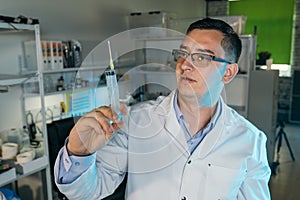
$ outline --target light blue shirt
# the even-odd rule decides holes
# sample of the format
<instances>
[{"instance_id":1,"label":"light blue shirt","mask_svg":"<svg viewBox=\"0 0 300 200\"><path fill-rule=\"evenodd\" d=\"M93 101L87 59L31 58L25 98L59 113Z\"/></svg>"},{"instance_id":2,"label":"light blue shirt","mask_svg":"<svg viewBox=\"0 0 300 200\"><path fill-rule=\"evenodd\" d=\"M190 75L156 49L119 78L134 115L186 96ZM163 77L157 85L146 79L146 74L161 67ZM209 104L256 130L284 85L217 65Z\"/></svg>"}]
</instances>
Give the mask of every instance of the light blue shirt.
<instances>
[{"instance_id":1,"label":"light blue shirt","mask_svg":"<svg viewBox=\"0 0 300 200\"><path fill-rule=\"evenodd\" d=\"M222 108L221 109L222 106L220 102L218 100L216 112L215 113L208 124L201 130L200 130L194 135L191 134L189 130L189 125L185 119L184 118L183 114L179 108L177 98L178 100L177 94L178 96L177 91L176 94L174 96L174 107L177 119L179 124L180 124L184 131L187 142L189 149L191 155L194 151L202 141L207 134L213 129L217 121L221 114Z\"/></svg>"},{"instance_id":2,"label":"light blue shirt","mask_svg":"<svg viewBox=\"0 0 300 200\"><path fill-rule=\"evenodd\" d=\"M60 172L59 174L59 178L58 182L61 183L69 183L73 182L77 178L91 166L93 162L95 162L96 157L96 153L93 154L89 156L75 156L73 155L69 156L66 147L67 141L68 143L68 137L63 148L63 152L61 160L62 162L59 163Z\"/></svg>"},{"instance_id":3,"label":"light blue shirt","mask_svg":"<svg viewBox=\"0 0 300 200\"><path fill-rule=\"evenodd\" d=\"M93 162L95 162L96 157L96 153L89 156L75 156L73 155L69 156L66 147L68 141L68 137L64 146L64 149L61 160L62 162L59 163L59 178L58 182L62 184L66 184L71 183L79 177L82 173L86 171ZM217 109L210 122L201 130L197 132L193 137L188 128L189 126L184 118L183 114L179 108L177 100L177 91L174 97L174 107L177 119L179 124L180 124L184 131L187 142L189 149L191 155L193 152L201 142L208 133L212 130L221 114L221 109L222 111L220 100L218 102Z\"/></svg>"}]
</instances>

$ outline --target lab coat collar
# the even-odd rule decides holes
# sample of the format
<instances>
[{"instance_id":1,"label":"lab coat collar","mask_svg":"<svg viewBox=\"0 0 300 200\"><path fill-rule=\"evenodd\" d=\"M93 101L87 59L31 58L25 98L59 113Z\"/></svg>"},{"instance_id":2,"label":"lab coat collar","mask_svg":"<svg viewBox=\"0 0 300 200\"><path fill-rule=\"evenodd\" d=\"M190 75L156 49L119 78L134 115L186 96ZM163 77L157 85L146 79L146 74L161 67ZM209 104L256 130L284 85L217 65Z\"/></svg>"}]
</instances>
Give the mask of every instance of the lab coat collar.
<instances>
[{"instance_id":1,"label":"lab coat collar","mask_svg":"<svg viewBox=\"0 0 300 200\"><path fill-rule=\"evenodd\" d=\"M176 139L182 151L186 152L186 155L190 155L188 147L184 133L180 125L177 120L175 110L173 105L174 97L176 91L174 91L162 101L159 107L165 109L156 109L156 112L160 115L165 115L165 127L166 129L174 139ZM202 159L207 156L212 150L217 143L224 130L227 126L228 122L228 108L221 96L219 103L222 104L222 109L221 114L215 125L215 126L194 151L192 155Z\"/></svg>"}]
</instances>

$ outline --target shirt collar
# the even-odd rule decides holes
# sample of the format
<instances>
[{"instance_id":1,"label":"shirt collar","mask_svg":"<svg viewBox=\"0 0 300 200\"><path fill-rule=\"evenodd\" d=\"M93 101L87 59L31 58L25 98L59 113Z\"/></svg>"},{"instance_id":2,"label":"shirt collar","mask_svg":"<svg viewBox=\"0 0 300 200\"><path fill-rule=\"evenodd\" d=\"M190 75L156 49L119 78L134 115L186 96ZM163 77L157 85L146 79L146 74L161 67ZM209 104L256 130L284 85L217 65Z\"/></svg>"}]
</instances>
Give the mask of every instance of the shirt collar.
<instances>
[{"instance_id":1,"label":"shirt collar","mask_svg":"<svg viewBox=\"0 0 300 200\"><path fill-rule=\"evenodd\" d=\"M215 113L212 117L210 121L207 125L206 127L211 127L212 129L215 125L221 114L222 109L222 105L221 100L220 98L217 103L216 111ZM176 90L174 97L173 105L176 115L176 119L177 117L178 122L180 122L180 120L184 120L184 117L182 112L179 107L178 102L178 90Z\"/></svg>"},{"instance_id":2,"label":"shirt collar","mask_svg":"<svg viewBox=\"0 0 300 200\"><path fill-rule=\"evenodd\" d=\"M177 120L178 120L179 123L180 119L183 119L183 114L180 109L178 105L178 90L176 90L174 97L174 99L173 104L176 115Z\"/></svg>"}]
</instances>

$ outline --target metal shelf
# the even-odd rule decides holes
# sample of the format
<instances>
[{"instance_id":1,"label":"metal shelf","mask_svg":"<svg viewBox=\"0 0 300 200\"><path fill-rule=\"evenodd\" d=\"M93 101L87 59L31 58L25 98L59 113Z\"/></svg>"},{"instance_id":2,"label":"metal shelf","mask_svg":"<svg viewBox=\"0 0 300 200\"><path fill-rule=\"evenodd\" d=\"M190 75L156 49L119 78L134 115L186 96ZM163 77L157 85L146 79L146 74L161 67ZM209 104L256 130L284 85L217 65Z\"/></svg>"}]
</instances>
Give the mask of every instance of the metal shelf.
<instances>
[{"instance_id":1,"label":"metal shelf","mask_svg":"<svg viewBox=\"0 0 300 200\"><path fill-rule=\"evenodd\" d=\"M1 187L17 180L16 169L14 168L12 168L0 174L0 187Z\"/></svg>"},{"instance_id":2,"label":"metal shelf","mask_svg":"<svg viewBox=\"0 0 300 200\"><path fill-rule=\"evenodd\" d=\"M17 181L22 178L26 177L30 175L38 172L47 168L48 164L48 159L46 156L42 156L42 157L33 160L33 161L23 164L18 164L14 167L5 172L1 173L0 176L0 187L11 183L12 182Z\"/></svg>"},{"instance_id":3,"label":"metal shelf","mask_svg":"<svg viewBox=\"0 0 300 200\"><path fill-rule=\"evenodd\" d=\"M19 31L35 31L35 29L34 25L24 24L9 23L5 23L3 22L1 23L0 24L0 33L14 32Z\"/></svg>"},{"instance_id":4,"label":"metal shelf","mask_svg":"<svg viewBox=\"0 0 300 200\"><path fill-rule=\"evenodd\" d=\"M44 70L43 72L44 74L61 73L71 72L84 71L88 71L103 70L107 68L106 66L82 66L84 67L74 68L66 68L60 69L48 70Z\"/></svg>"},{"instance_id":5,"label":"metal shelf","mask_svg":"<svg viewBox=\"0 0 300 200\"><path fill-rule=\"evenodd\" d=\"M19 72L23 74L0 74L0 86L5 87L16 85L27 85L23 84L31 81L37 81L39 85L39 91L41 106L41 110L45 110L44 95L43 79L42 66L43 63L42 58L42 54L40 38L40 29L39 24L30 25L28 24L24 24L10 23L0 22L0 37L7 37L11 34L16 34L29 31L34 33L34 38L36 45L37 67L37 71L23 72ZM0 187L14 182L20 179L28 176L32 174L40 172L46 178L41 180L43 187L43 199L52 199L52 187L49 161L48 154L48 144L45 112L42 112L42 116L43 126L42 128L44 136L43 140L44 146L44 156L43 156L23 165L18 165L11 169L5 172L0 174ZM26 109L24 100L27 96L23 93L22 95L21 106L23 112L25 115ZM21 33L20 37L24 36Z\"/></svg>"},{"instance_id":6,"label":"metal shelf","mask_svg":"<svg viewBox=\"0 0 300 200\"><path fill-rule=\"evenodd\" d=\"M36 73L31 73L33 74L19 75L4 74L0 74L0 85L3 86L8 86L21 84L25 82L33 77L37 76L36 75Z\"/></svg>"}]
</instances>

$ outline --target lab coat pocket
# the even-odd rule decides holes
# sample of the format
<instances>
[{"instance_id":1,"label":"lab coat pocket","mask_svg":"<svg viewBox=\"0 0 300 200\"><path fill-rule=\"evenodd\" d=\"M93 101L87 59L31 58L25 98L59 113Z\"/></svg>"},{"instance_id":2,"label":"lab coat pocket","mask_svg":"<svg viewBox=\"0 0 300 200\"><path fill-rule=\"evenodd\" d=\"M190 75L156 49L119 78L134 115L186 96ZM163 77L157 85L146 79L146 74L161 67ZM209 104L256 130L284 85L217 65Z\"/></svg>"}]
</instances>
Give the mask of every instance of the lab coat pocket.
<instances>
[{"instance_id":1,"label":"lab coat pocket","mask_svg":"<svg viewBox=\"0 0 300 200\"><path fill-rule=\"evenodd\" d=\"M237 199L238 192L241 185L246 176L246 170L236 169L223 166L220 166L212 164L208 164L207 177L205 188L205 198L203 199L214 200L232 200Z\"/></svg>"}]
</instances>

